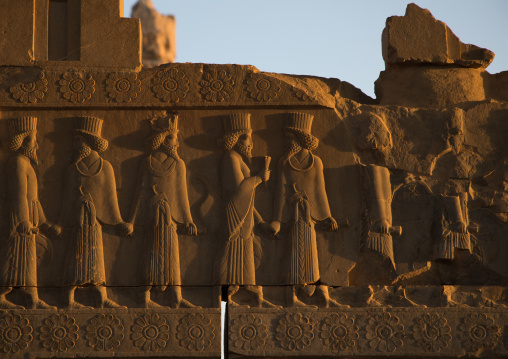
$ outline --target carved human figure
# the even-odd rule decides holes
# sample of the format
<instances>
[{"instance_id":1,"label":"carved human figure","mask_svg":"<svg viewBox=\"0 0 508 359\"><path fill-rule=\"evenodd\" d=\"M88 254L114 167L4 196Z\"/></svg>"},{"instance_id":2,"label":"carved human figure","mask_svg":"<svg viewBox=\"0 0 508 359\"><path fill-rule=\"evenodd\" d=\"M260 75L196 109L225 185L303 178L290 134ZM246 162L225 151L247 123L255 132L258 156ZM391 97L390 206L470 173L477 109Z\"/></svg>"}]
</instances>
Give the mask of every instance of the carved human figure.
<instances>
[{"instance_id":1,"label":"carved human figure","mask_svg":"<svg viewBox=\"0 0 508 359\"><path fill-rule=\"evenodd\" d=\"M10 135L7 146L9 151L13 152L7 163L6 175L8 232L2 247L2 259L0 263L0 309L24 309L24 307L16 305L8 300L6 296L14 287L18 287L27 294L27 307L31 309L57 309L47 304L38 297L37 274L36 236L40 230L48 230L51 226L47 221L43 210L38 198L38 187L36 174L33 167L38 164L37 153L38 145L36 139L36 131L37 119L33 117L21 117L10 121Z\"/></svg>"},{"instance_id":2,"label":"carved human figure","mask_svg":"<svg viewBox=\"0 0 508 359\"><path fill-rule=\"evenodd\" d=\"M281 223L288 223L287 241L289 245L287 275L285 283L292 285L288 289L287 296L288 306L306 306L297 296L299 290L311 296L316 288L327 306L342 306L329 297L328 286L320 284L320 278L315 223L319 222L330 231L338 231L338 226L330 211L325 185L322 160L311 152L318 146L319 140L311 134L313 116L305 113L287 113L284 131L286 143L286 153L278 161L273 220L270 225L271 234L278 234L281 228Z\"/></svg>"},{"instance_id":3,"label":"carved human figure","mask_svg":"<svg viewBox=\"0 0 508 359\"><path fill-rule=\"evenodd\" d=\"M471 244L469 231L477 231L476 225L469 222L468 210L467 206L468 200L468 193L462 190L452 182L448 182L438 198L438 203L436 211L436 216L435 225L437 241L435 248L435 259L441 261L450 261L454 260L457 252L462 252L471 253Z\"/></svg>"},{"instance_id":4,"label":"carved human figure","mask_svg":"<svg viewBox=\"0 0 508 359\"><path fill-rule=\"evenodd\" d=\"M117 230L124 235L128 233L128 226L123 223L118 205L114 172L110 163L102 158L99 154L107 149L109 142L101 137L103 120L93 117L78 117L77 126L74 132L74 147L75 157L73 163L67 168L64 183L62 211L55 232L59 235L62 226L71 228L69 248L64 271L64 283L66 287L66 303L69 308L80 308L85 307L74 300L74 294L77 287L90 286L99 293L98 305L102 308L116 308L120 306L107 297L102 231L102 224L117 225Z\"/></svg>"},{"instance_id":5,"label":"carved human figure","mask_svg":"<svg viewBox=\"0 0 508 359\"><path fill-rule=\"evenodd\" d=\"M223 119L225 134L218 142L220 148L225 152L222 160L220 172L222 189L224 224L219 252L217 257L216 278L219 284L228 287L228 302L232 305L238 305L231 298L243 286L255 296L257 306L264 306L273 307L274 305L263 298L262 287L256 286L254 252L254 235L253 231L255 223L262 223L262 218L254 207L255 189L260 184L269 180L270 172L266 167L255 175L252 176L248 165L251 161L253 144L251 135L250 114L246 113L235 113Z\"/></svg>"},{"instance_id":6,"label":"carved human figure","mask_svg":"<svg viewBox=\"0 0 508 359\"><path fill-rule=\"evenodd\" d=\"M385 258L389 259L389 266L393 266L389 270L395 272L395 266L392 235L401 235L401 230L400 226L392 227L392 211L391 207L392 199L392 191L389 171L386 167L374 165L362 166L362 178L363 190L365 194L366 206L366 215L364 219L361 242L361 252L374 252L379 254Z\"/></svg>"},{"instance_id":7,"label":"carved human figure","mask_svg":"<svg viewBox=\"0 0 508 359\"><path fill-rule=\"evenodd\" d=\"M186 179L186 167L184 161L178 156L178 117L175 113L165 117L155 118L151 121L152 133L147 142L149 154L142 159L139 170L136 190L133 200L129 220L130 234L133 230L133 224L143 225L144 233L143 250L141 254L140 275L140 301L145 308L156 308L161 306L150 299L150 289L155 288L163 292L169 285L173 293L174 307L195 307L192 303L182 298L181 289L180 261L177 227L178 223L184 225L187 235L197 235L197 229L192 219L188 199Z\"/></svg>"}]
</instances>

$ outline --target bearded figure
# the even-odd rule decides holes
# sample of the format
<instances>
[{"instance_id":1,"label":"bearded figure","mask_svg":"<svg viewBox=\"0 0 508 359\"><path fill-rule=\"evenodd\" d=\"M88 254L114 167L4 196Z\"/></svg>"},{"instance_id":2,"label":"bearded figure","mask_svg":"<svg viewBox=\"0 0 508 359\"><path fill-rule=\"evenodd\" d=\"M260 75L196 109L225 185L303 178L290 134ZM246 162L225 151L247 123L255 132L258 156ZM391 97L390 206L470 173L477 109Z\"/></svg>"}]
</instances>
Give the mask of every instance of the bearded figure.
<instances>
[{"instance_id":1,"label":"bearded figure","mask_svg":"<svg viewBox=\"0 0 508 359\"><path fill-rule=\"evenodd\" d=\"M174 114L160 118L156 118L151 121L153 135L149 137L147 142L149 153L141 162L139 170L136 191L133 199L129 221L129 232L132 233L134 224L143 226L144 230L143 250L141 254L140 273L140 301L142 306L146 308L157 308L162 307L150 299L150 292L153 287L163 292L169 285L173 295L173 307L195 307L192 303L182 298L181 286L179 245L177 231L178 224L184 225L186 235L197 235L197 229L192 219L188 198L186 179L186 166L184 162L179 156L177 151L179 144L177 135L178 131L178 116Z\"/></svg>"},{"instance_id":2,"label":"bearded figure","mask_svg":"<svg viewBox=\"0 0 508 359\"><path fill-rule=\"evenodd\" d=\"M24 309L24 307L16 305L6 299L6 295L15 287L19 287L27 296L27 307L31 309L57 309L47 304L38 297L37 282L37 270L36 237L40 230L47 230L51 227L46 221L45 215L38 198L38 187L36 174L33 167L38 164L36 152L38 147L36 140L36 131L37 119L33 117L23 117L11 120L10 125L11 135L7 146L9 151L13 152L7 163L6 179L8 218L9 218L8 231L2 252L3 256L0 265L0 309Z\"/></svg>"},{"instance_id":3,"label":"bearded figure","mask_svg":"<svg viewBox=\"0 0 508 359\"><path fill-rule=\"evenodd\" d=\"M311 134L313 115L301 113L288 113L284 130L286 141L286 154L281 157L278 162L273 220L270 225L272 235L276 235L281 229L281 223L286 223L288 227L287 240L289 245L288 262L288 275L285 279L285 283L290 284L287 295L288 306L306 306L297 297L298 288L308 295L313 295L316 288L327 306L342 306L329 297L328 286L320 284L320 278L315 223L322 222L325 228L331 231L338 231L337 223L331 214L327 197L323 172L323 164L320 158L312 153L319 143L318 139Z\"/></svg>"},{"instance_id":4,"label":"bearded figure","mask_svg":"<svg viewBox=\"0 0 508 359\"><path fill-rule=\"evenodd\" d=\"M127 234L127 226L123 222L118 205L114 172L110 163L100 157L99 153L107 149L108 143L101 135L103 120L93 117L79 117L74 136L74 147L75 159L66 171L64 183L62 211L58 223L56 234L60 234L62 227L69 227L71 231L70 246L66 260L66 264L64 272L64 283L68 289L66 299L68 308L83 308L84 306L74 300L74 294L77 287L90 286L99 293L99 299L98 306L102 308L118 308L118 304L107 298L102 232L102 224L113 225L118 225L118 230L123 234Z\"/></svg>"},{"instance_id":5,"label":"bearded figure","mask_svg":"<svg viewBox=\"0 0 508 359\"><path fill-rule=\"evenodd\" d=\"M221 177L223 205L224 229L221 235L223 240L218 251L216 270L216 278L219 284L228 287L228 304L237 305L231 298L243 286L255 296L257 306L275 307L274 305L263 298L262 288L256 285L254 251L254 225L263 221L254 206L255 190L259 184L268 181L270 172L267 168L252 176L248 165L251 161L253 144L251 135L250 114L246 113L235 113L223 119L225 134L218 142L220 149L225 152L222 160L220 173Z\"/></svg>"}]
</instances>

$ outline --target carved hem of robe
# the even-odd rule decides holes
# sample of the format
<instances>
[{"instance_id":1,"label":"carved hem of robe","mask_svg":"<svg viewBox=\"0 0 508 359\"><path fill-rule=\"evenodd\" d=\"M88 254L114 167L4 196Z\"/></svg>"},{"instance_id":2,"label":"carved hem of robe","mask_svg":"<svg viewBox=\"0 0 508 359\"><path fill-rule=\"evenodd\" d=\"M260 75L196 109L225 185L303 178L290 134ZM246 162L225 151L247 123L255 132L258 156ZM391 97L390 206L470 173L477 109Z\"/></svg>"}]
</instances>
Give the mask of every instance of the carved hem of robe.
<instances>
[{"instance_id":1,"label":"carved hem of robe","mask_svg":"<svg viewBox=\"0 0 508 359\"><path fill-rule=\"evenodd\" d=\"M449 233L445 234L442 239L438 242L435 259L441 259L454 260L454 253L455 249L461 249L468 250L471 254L470 239L470 233L460 233L449 231Z\"/></svg>"},{"instance_id":2,"label":"carved hem of robe","mask_svg":"<svg viewBox=\"0 0 508 359\"><path fill-rule=\"evenodd\" d=\"M177 231L177 227L172 218L169 205L167 200L164 199L154 204L152 221L150 225L146 226L143 245L143 249L140 267L140 277L141 285L161 286L174 285L181 285L180 266L179 247Z\"/></svg>"}]
</instances>

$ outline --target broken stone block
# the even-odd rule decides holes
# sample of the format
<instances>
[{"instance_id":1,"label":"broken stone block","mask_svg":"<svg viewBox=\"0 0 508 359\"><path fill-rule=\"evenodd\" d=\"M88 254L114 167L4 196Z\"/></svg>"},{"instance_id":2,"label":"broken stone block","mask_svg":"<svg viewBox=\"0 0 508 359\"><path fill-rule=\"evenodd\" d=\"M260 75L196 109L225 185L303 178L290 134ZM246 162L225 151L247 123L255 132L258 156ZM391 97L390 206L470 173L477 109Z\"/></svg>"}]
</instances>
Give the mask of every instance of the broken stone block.
<instances>
[{"instance_id":1,"label":"broken stone block","mask_svg":"<svg viewBox=\"0 0 508 359\"><path fill-rule=\"evenodd\" d=\"M151 0L140 0L133 6L131 16L133 18L137 18L141 19L143 52L143 66L147 68L154 67L164 63L170 63L174 62L176 55L176 21L174 15L161 15L154 7Z\"/></svg>"},{"instance_id":2,"label":"broken stone block","mask_svg":"<svg viewBox=\"0 0 508 359\"><path fill-rule=\"evenodd\" d=\"M462 43L446 24L435 19L428 9L423 9L413 3L407 6L405 16L393 16L388 18L382 36L382 54L387 66L398 64L435 64L444 65L448 64L474 68L487 68L494 58L494 54L492 51L469 44Z\"/></svg>"}]
</instances>

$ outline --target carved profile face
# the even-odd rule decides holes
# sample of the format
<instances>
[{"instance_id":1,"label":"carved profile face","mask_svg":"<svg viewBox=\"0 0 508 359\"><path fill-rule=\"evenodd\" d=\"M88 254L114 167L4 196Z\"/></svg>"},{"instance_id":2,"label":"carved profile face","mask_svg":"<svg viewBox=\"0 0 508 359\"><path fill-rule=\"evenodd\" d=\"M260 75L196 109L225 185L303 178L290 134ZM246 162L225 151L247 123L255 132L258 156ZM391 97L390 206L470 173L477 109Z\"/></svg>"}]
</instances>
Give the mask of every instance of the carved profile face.
<instances>
[{"instance_id":1,"label":"carved profile face","mask_svg":"<svg viewBox=\"0 0 508 359\"><path fill-rule=\"evenodd\" d=\"M178 137L176 133L171 133L166 136L165 141L164 141L167 146L176 147L180 146L179 145L179 142Z\"/></svg>"},{"instance_id":2,"label":"carved profile face","mask_svg":"<svg viewBox=\"0 0 508 359\"><path fill-rule=\"evenodd\" d=\"M286 131L284 132L285 140L285 157L289 158L290 157L296 154L302 150L302 147L299 142L297 136L294 132L290 131Z\"/></svg>"},{"instance_id":3,"label":"carved profile face","mask_svg":"<svg viewBox=\"0 0 508 359\"><path fill-rule=\"evenodd\" d=\"M239 136L236 144L234 147L235 150L247 160L250 161L252 154L253 143L252 138L250 133L244 133Z\"/></svg>"},{"instance_id":4,"label":"carved profile face","mask_svg":"<svg viewBox=\"0 0 508 359\"><path fill-rule=\"evenodd\" d=\"M32 131L28 133L28 134L24 139L22 144L19 150L23 155L30 159L33 164L38 164L38 161L36 152L39 146L38 145L36 138L36 131Z\"/></svg>"}]
</instances>

